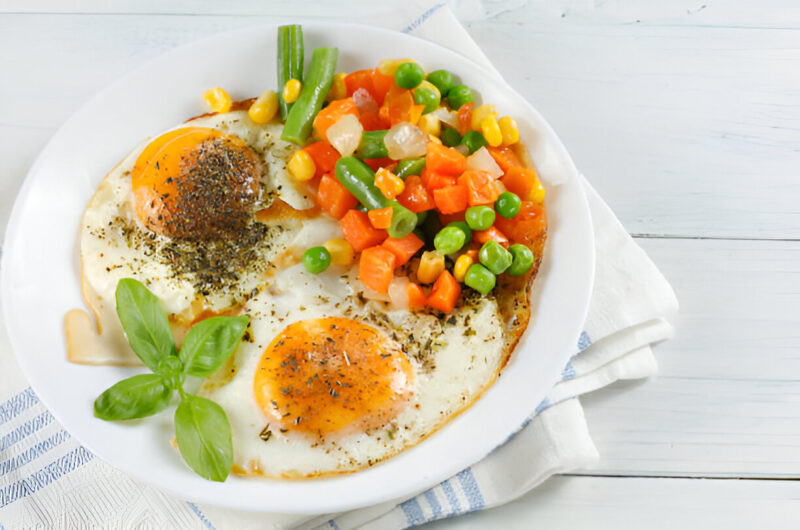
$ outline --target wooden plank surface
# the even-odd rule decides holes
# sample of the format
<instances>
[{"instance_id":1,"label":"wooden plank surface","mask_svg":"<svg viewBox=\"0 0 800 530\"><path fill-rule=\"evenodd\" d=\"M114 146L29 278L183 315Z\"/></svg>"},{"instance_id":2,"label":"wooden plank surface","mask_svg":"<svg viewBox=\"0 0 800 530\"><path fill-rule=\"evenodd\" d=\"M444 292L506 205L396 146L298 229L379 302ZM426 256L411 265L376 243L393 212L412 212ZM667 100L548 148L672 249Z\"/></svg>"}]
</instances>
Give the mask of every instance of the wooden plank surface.
<instances>
[{"instance_id":1,"label":"wooden plank surface","mask_svg":"<svg viewBox=\"0 0 800 530\"><path fill-rule=\"evenodd\" d=\"M800 483L791 481L681 479L583 477L555 477L516 501L501 507L431 524L427 528L434 530L480 530L497 527L508 530L589 528L595 530L641 529L660 530L724 528L728 530L745 529L769 530L795 528L800 517Z\"/></svg>"}]
</instances>

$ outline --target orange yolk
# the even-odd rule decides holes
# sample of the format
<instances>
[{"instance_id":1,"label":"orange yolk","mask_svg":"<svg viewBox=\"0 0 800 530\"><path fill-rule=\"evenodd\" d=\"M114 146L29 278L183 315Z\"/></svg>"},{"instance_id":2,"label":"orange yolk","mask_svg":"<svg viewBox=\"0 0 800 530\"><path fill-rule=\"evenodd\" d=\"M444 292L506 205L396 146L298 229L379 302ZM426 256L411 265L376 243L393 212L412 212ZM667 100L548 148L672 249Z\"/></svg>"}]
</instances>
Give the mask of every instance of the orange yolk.
<instances>
[{"instance_id":1,"label":"orange yolk","mask_svg":"<svg viewBox=\"0 0 800 530\"><path fill-rule=\"evenodd\" d=\"M331 317L297 322L286 327L267 347L258 365L254 379L254 392L257 403L264 413L283 430L299 431L324 438L328 433L344 434L377 428L392 420L406 405L413 389L413 371L410 363L397 344L374 327L346 318Z\"/></svg>"},{"instance_id":2,"label":"orange yolk","mask_svg":"<svg viewBox=\"0 0 800 530\"><path fill-rule=\"evenodd\" d=\"M211 128L192 127L170 131L151 141L137 158L131 174L136 214L149 230L170 237L204 237L228 233L242 228L251 218L260 189L260 180L263 170L261 161L257 154L240 139Z\"/></svg>"}]
</instances>

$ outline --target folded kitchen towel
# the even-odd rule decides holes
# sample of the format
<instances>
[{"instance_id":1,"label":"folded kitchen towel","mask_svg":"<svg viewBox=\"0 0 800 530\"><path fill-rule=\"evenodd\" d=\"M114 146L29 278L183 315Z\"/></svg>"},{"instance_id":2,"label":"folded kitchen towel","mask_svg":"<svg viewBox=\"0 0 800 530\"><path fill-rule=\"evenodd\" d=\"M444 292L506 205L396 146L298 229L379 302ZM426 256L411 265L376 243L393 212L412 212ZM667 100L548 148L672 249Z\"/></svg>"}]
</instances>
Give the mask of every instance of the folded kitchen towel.
<instances>
[{"instance_id":1,"label":"folded kitchen towel","mask_svg":"<svg viewBox=\"0 0 800 530\"><path fill-rule=\"evenodd\" d=\"M547 398L540 404L531 403L531 418L501 446L479 462L438 485L408 498L345 513L314 516L245 513L187 502L136 481L94 457L63 429L44 407L17 368L3 328L0 333L0 529L41 527L172 528L262 529L281 528L400 529L513 501L554 474L587 467L598 458L577 397L621 379L643 378L654 374L657 368L650 346L671 336L673 330L667 319L677 311L677 302L669 284L588 183L584 180L595 232L596 272L593 293L587 320L573 356ZM362 21L398 29L456 49L496 72L488 60L445 5L411 1L392 5L392 16L387 16L384 6L379 12L366 14Z\"/></svg>"}]
</instances>

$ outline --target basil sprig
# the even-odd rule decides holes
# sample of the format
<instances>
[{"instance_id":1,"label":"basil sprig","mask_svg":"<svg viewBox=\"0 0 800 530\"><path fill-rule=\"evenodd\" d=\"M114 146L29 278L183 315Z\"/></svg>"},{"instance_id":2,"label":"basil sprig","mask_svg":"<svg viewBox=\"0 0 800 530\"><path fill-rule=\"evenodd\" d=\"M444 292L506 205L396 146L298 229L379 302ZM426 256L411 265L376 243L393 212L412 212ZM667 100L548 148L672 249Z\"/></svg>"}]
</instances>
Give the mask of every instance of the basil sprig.
<instances>
[{"instance_id":1,"label":"basil sprig","mask_svg":"<svg viewBox=\"0 0 800 530\"><path fill-rule=\"evenodd\" d=\"M116 303L117 313L128 341L135 353L153 373L137 375L120 381L103 392L94 402L95 417L109 421L136 419L156 414L170 405L176 390L181 399L174 416L176 441L184 461L199 475L212 481L224 481L229 474L233 461L233 449L230 423L223 409L211 400L186 393L183 388L185 376L206 377L218 369L237 348L249 324L248 316L228 317L220 316L207 319L193 326L186 336L179 353L175 344L166 313L158 299L139 281L129 278L120 280L116 290Z\"/></svg>"}]
</instances>

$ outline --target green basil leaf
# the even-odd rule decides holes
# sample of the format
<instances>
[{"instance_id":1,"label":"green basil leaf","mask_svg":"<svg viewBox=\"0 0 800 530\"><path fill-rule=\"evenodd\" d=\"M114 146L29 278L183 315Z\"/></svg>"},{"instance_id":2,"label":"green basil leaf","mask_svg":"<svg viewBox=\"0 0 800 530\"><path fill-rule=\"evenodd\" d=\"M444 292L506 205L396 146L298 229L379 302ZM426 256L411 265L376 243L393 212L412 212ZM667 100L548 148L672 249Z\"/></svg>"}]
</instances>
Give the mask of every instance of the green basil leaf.
<instances>
[{"instance_id":1,"label":"green basil leaf","mask_svg":"<svg viewBox=\"0 0 800 530\"><path fill-rule=\"evenodd\" d=\"M221 316L209 318L194 325L185 337L180 350L180 358L184 364L184 369L187 374L198 377L206 377L218 369L233 352L240 342L249 322L249 317L244 315L237 317L229 317Z\"/></svg>"},{"instance_id":2,"label":"green basil leaf","mask_svg":"<svg viewBox=\"0 0 800 530\"><path fill-rule=\"evenodd\" d=\"M197 474L207 479L220 482L224 481L228 475L233 463L233 450L231 428L225 412L219 405L207 399L187 394L176 409L174 421L177 445L184 460Z\"/></svg>"},{"instance_id":3,"label":"green basil leaf","mask_svg":"<svg viewBox=\"0 0 800 530\"><path fill-rule=\"evenodd\" d=\"M160 362L170 355L176 355L177 351L166 313L157 297L150 292L141 282L130 278L126 278L119 281L116 290L116 310L126 336L133 350L146 366L158 373Z\"/></svg>"},{"instance_id":4,"label":"green basil leaf","mask_svg":"<svg viewBox=\"0 0 800 530\"><path fill-rule=\"evenodd\" d=\"M163 410L169 403L174 390L157 374L141 374L120 381L103 392L94 402L94 416L104 420L125 420L146 417Z\"/></svg>"}]
</instances>

